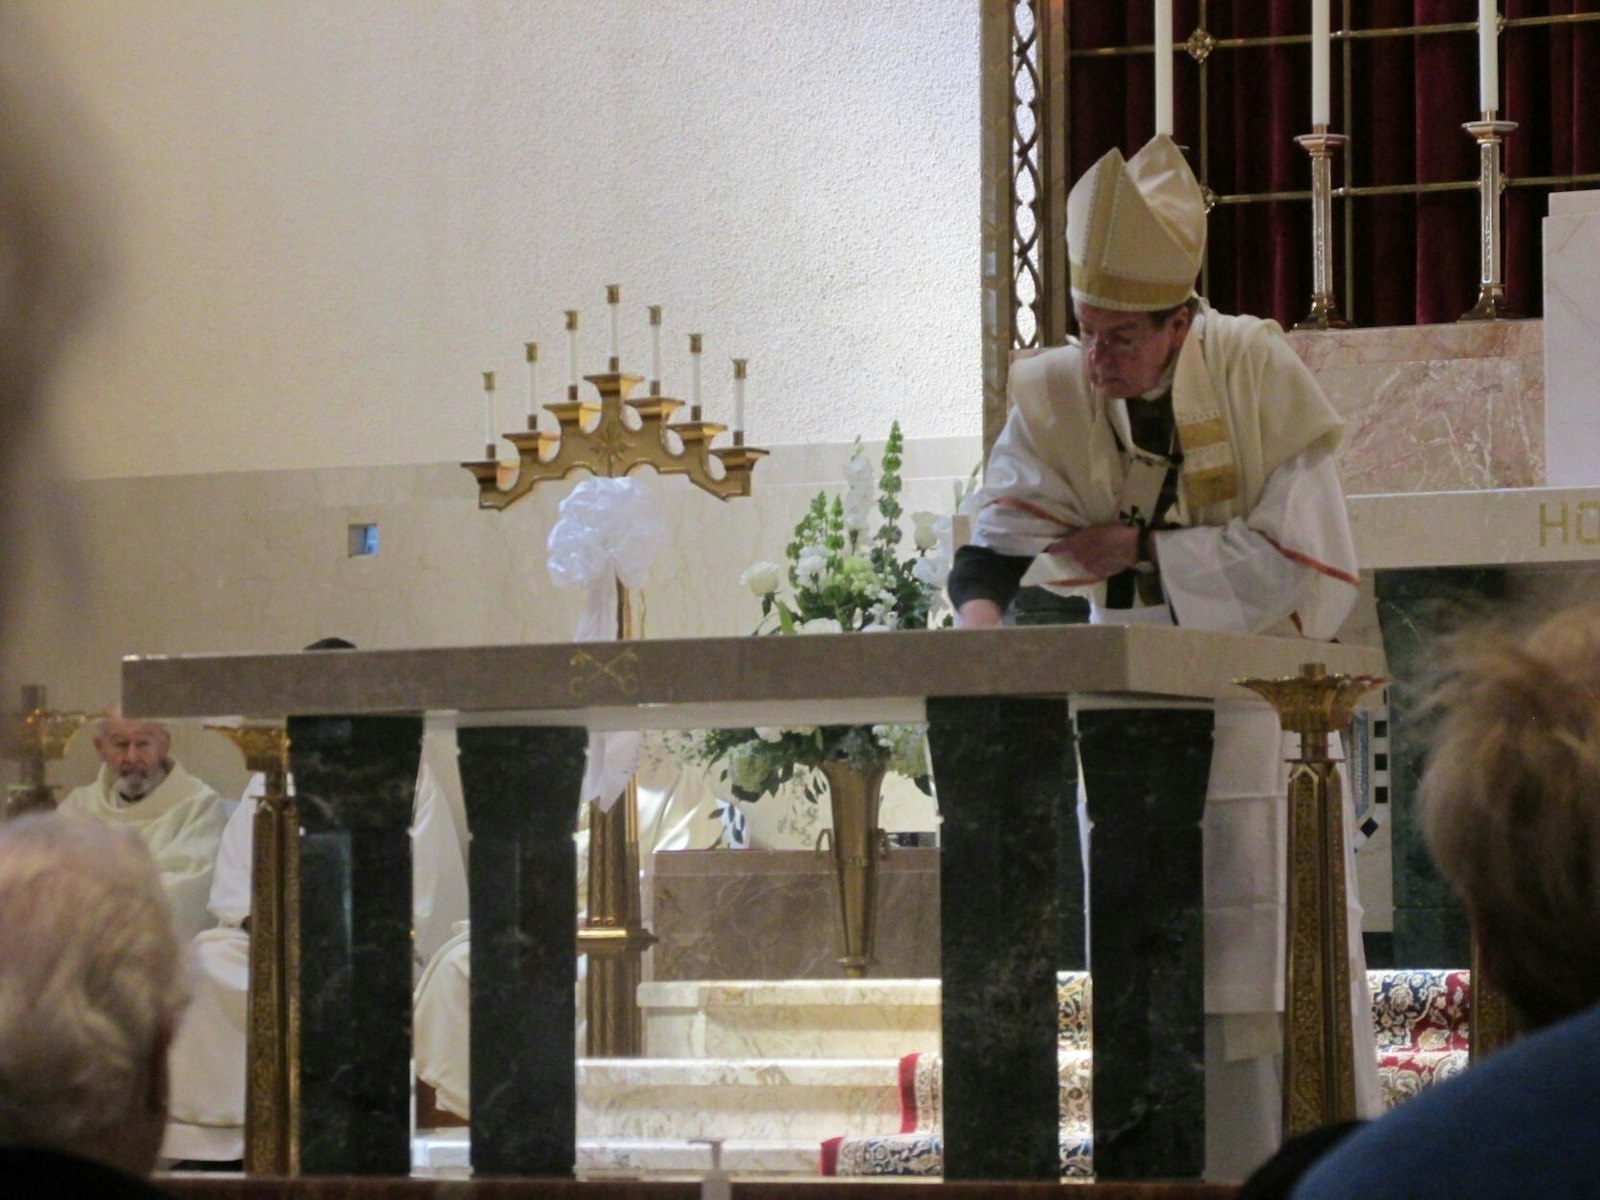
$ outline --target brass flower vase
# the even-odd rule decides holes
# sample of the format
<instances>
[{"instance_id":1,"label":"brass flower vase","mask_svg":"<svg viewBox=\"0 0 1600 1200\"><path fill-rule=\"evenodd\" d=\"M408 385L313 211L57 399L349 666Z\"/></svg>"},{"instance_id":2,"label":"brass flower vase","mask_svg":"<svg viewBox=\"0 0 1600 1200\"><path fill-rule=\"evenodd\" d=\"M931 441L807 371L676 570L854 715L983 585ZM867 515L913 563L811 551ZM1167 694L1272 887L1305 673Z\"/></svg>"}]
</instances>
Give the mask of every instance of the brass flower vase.
<instances>
[{"instance_id":1,"label":"brass flower vase","mask_svg":"<svg viewBox=\"0 0 1600 1200\"><path fill-rule=\"evenodd\" d=\"M818 837L819 852L826 838L833 864L843 930L843 955L837 960L849 978L863 978L873 962L879 860L887 856L888 840L878 823L884 767L865 772L845 760L822 763L820 769L828 780L833 828Z\"/></svg>"}]
</instances>

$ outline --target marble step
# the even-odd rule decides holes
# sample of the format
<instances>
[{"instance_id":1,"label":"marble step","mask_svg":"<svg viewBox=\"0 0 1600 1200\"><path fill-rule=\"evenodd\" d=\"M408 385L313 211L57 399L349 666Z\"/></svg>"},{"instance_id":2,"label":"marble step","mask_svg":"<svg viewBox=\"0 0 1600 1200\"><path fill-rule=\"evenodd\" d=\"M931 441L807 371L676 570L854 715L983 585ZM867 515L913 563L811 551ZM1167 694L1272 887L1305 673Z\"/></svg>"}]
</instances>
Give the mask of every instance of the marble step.
<instances>
[{"instance_id":1,"label":"marble step","mask_svg":"<svg viewBox=\"0 0 1600 1200\"><path fill-rule=\"evenodd\" d=\"M940 980L905 979L897 980L693 981L643 983L638 992L644 1021L645 1053L654 1058L898 1058L906 1053L938 1051L940 1044Z\"/></svg>"},{"instance_id":2,"label":"marble step","mask_svg":"<svg viewBox=\"0 0 1600 1200\"><path fill-rule=\"evenodd\" d=\"M690 1140L700 1138L817 1142L836 1135L878 1133L899 1128L896 1058L852 1059L746 1058L742 1059L586 1059L579 1062L577 1131L581 1140Z\"/></svg>"},{"instance_id":3,"label":"marble step","mask_svg":"<svg viewBox=\"0 0 1600 1200\"><path fill-rule=\"evenodd\" d=\"M577 1170L584 1177L663 1177L678 1174L697 1179L711 1168L710 1146L679 1139L607 1139L579 1138L576 1148ZM738 1176L785 1177L817 1177L819 1165L819 1144L812 1140L756 1139L729 1139L722 1142L721 1157L723 1168ZM470 1175L470 1137L464 1129L420 1133L413 1143L413 1167L416 1174L461 1179Z\"/></svg>"}]
</instances>

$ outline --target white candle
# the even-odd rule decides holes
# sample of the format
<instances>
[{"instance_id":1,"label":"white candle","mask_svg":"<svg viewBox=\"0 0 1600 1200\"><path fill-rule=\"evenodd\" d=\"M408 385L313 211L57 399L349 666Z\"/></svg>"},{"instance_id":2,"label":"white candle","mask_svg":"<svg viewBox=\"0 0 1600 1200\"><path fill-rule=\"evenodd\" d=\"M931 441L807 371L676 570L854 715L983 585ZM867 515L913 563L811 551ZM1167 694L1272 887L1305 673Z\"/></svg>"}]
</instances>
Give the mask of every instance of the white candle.
<instances>
[{"instance_id":1,"label":"white candle","mask_svg":"<svg viewBox=\"0 0 1600 1200\"><path fill-rule=\"evenodd\" d=\"M1330 124L1330 71L1331 45L1329 0L1313 0L1311 41L1312 123L1314 129L1326 129Z\"/></svg>"},{"instance_id":2,"label":"white candle","mask_svg":"<svg viewBox=\"0 0 1600 1200\"><path fill-rule=\"evenodd\" d=\"M736 436L744 431L744 408L747 359L733 359L733 412L732 431Z\"/></svg>"},{"instance_id":3,"label":"white candle","mask_svg":"<svg viewBox=\"0 0 1600 1200\"><path fill-rule=\"evenodd\" d=\"M569 365L569 399L577 399L579 384L578 323L579 310L565 310L565 325L568 335Z\"/></svg>"},{"instance_id":4,"label":"white candle","mask_svg":"<svg viewBox=\"0 0 1600 1200\"><path fill-rule=\"evenodd\" d=\"M494 406L495 372L486 371L482 373L484 389L485 441L486 457L494 457L496 441L494 433Z\"/></svg>"},{"instance_id":5,"label":"white candle","mask_svg":"<svg viewBox=\"0 0 1600 1200\"><path fill-rule=\"evenodd\" d=\"M649 382L653 391L658 391L661 379L661 334L662 306L652 304L648 309L651 343L650 373Z\"/></svg>"},{"instance_id":6,"label":"white candle","mask_svg":"<svg viewBox=\"0 0 1600 1200\"><path fill-rule=\"evenodd\" d=\"M689 337L691 360L691 418L697 420L701 418L701 372L702 334L692 333Z\"/></svg>"},{"instance_id":7,"label":"white candle","mask_svg":"<svg viewBox=\"0 0 1600 1200\"><path fill-rule=\"evenodd\" d=\"M526 415L531 429L537 406L537 380L538 346L537 342L526 342L525 351L528 373L526 408Z\"/></svg>"},{"instance_id":8,"label":"white candle","mask_svg":"<svg viewBox=\"0 0 1600 1200\"><path fill-rule=\"evenodd\" d=\"M607 285L606 294L609 314L608 357L610 370L617 371L619 364L619 314L620 292L619 285Z\"/></svg>"},{"instance_id":9,"label":"white candle","mask_svg":"<svg viewBox=\"0 0 1600 1200\"><path fill-rule=\"evenodd\" d=\"M1173 131L1173 25L1171 0L1154 0L1155 54L1155 134L1172 136Z\"/></svg>"},{"instance_id":10,"label":"white candle","mask_svg":"<svg viewBox=\"0 0 1600 1200\"><path fill-rule=\"evenodd\" d=\"M1499 15L1497 9L1497 0L1479 0L1478 32L1480 73L1480 110L1486 113L1499 109L1497 38Z\"/></svg>"}]
</instances>

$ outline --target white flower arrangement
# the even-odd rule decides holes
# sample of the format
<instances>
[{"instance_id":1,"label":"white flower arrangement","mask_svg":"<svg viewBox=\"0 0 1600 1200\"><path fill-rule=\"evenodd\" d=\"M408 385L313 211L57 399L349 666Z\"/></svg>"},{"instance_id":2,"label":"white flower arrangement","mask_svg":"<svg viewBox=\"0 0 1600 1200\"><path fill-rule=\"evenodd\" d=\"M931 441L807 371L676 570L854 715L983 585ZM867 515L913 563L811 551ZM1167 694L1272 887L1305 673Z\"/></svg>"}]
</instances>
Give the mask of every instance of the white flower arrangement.
<instances>
[{"instance_id":1,"label":"white flower arrangement","mask_svg":"<svg viewBox=\"0 0 1600 1200\"><path fill-rule=\"evenodd\" d=\"M843 497L817 493L787 547L788 568L773 562L758 562L743 570L739 581L761 599L762 619L755 633L784 635L887 631L950 623L942 590L951 565L945 536L950 520L929 512L912 513L912 553L901 556L900 468L903 439L897 422L892 426L877 475L858 440L844 471L846 487ZM755 801L826 761L847 760L863 772L882 768L908 776L931 795L923 725L876 725L737 728L699 731L679 743L685 756L706 764L719 764L735 797ZM814 802L824 787L815 776L807 779L803 793ZM873 530L873 508L880 518Z\"/></svg>"}]
</instances>

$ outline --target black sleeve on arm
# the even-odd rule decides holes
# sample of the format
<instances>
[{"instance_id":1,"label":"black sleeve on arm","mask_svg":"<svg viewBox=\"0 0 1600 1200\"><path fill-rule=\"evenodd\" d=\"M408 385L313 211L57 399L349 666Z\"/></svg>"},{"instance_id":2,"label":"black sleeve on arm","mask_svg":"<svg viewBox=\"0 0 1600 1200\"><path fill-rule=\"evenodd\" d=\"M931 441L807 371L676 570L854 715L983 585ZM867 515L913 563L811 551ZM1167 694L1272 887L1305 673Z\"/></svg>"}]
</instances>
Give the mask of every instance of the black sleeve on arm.
<instances>
[{"instance_id":1,"label":"black sleeve on arm","mask_svg":"<svg viewBox=\"0 0 1600 1200\"><path fill-rule=\"evenodd\" d=\"M958 611L966 601L976 598L990 599L1004 611L1018 592L1021 580L1032 561L1032 557L1005 555L986 547L969 544L958 548L947 583L948 594L953 607Z\"/></svg>"}]
</instances>

